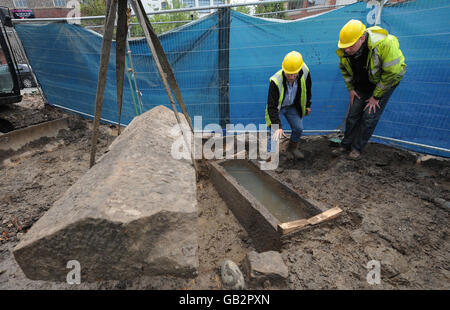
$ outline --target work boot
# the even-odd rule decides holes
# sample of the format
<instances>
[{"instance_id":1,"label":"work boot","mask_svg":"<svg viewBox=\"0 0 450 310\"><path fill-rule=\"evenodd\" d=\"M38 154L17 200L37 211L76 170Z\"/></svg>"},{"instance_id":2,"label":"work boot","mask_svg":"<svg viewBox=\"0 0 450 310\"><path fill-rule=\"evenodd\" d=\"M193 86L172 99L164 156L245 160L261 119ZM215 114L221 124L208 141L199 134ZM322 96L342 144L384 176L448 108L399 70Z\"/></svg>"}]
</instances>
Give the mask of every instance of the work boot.
<instances>
[{"instance_id":1,"label":"work boot","mask_svg":"<svg viewBox=\"0 0 450 310\"><path fill-rule=\"evenodd\" d=\"M288 147L287 152L292 154L295 159L304 159L304 155L299 149L298 151L299 142L294 142L290 141Z\"/></svg>"},{"instance_id":2,"label":"work boot","mask_svg":"<svg viewBox=\"0 0 450 310\"><path fill-rule=\"evenodd\" d=\"M295 159L293 158L295 158L293 153L289 150L289 147L286 152L281 155L286 161L290 161Z\"/></svg>"},{"instance_id":3,"label":"work boot","mask_svg":"<svg viewBox=\"0 0 450 310\"><path fill-rule=\"evenodd\" d=\"M284 172L286 163L288 159L287 159L283 156L279 158L279 160L277 168L276 167L275 172L279 174L283 172Z\"/></svg>"},{"instance_id":4,"label":"work boot","mask_svg":"<svg viewBox=\"0 0 450 310\"><path fill-rule=\"evenodd\" d=\"M348 156L349 159L354 160L356 161L361 159L361 153L354 149L353 149Z\"/></svg>"},{"instance_id":5,"label":"work boot","mask_svg":"<svg viewBox=\"0 0 450 310\"><path fill-rule=\"evenodd\" d=\"M336 157L344 154L348 152L349 150L345 147L341 145L342 146L340 146L336 149L332 150L331 154Z\"/></svg>"}]
</instances>

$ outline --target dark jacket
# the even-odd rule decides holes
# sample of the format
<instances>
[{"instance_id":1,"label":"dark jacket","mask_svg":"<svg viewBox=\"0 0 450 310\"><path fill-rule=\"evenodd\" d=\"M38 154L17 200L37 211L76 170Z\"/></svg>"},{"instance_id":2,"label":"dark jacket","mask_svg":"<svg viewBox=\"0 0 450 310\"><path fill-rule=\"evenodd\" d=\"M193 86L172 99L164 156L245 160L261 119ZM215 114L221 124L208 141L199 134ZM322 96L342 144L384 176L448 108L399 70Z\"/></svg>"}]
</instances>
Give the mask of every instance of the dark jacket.
<instances>
[{"instance_id":1,"label":"dark jacket","mask_svg":"<svg viewBox=\"0 0 450 310\"><path fill-rule=\"evenodd\" d=\"M346 57L350 60L351 68L353 72L353 80L352 82L356 90L361 92L365 94L372 94L376 86L376 85L369 80L369 74L368 69L366 66L369 52L368 43L368 33L365 34L366 39L358 51L353 55L346 55L344 52L344 57Z\"/></svg>"},{"instance_id":2,"label":"dark jacket","mask_svg":"<svg viewBox=\"0 0 450 310\"><path fill-rule=\"evenodd\" d=\"M268 101L267 105L268 109L268 113L272 124L278 124L280 128L282 128L281 123L279 116L278 106L279 100L279 92L278 88L272 80L270 83L268 97ZM302 115L301 102L301 84L300 80L303 75L303 71L301 69L297 78L297 92L294 100L294 104L301 118L305 116ZM310 108L311 104L311 88L312 84L311 79L311 72L309 72L305 82L307 90L306 91L306 108ZM285 96L287 92L287 80L283 71L283 86L285 90L283 95Z\"/></svg>"}]
</instances>

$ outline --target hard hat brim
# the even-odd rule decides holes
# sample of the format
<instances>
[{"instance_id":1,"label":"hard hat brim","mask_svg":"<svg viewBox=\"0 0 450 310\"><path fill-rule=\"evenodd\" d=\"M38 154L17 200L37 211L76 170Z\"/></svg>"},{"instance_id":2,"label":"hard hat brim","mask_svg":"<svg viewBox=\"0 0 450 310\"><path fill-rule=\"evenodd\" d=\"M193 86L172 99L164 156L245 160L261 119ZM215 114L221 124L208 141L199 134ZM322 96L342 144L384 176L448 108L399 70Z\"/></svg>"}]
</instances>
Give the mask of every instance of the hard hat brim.
<instances>
[{"instance_id":1,"label":"hard hat brim","mask_svg":"<svg viewBox=\"0 0 450 310\"><path fill-rule=\"evenodd\" d=\"M283 68L283 72L286 74L295 74L299 73L301 69L300 69L296 71L288 71Z\"/></svg>"},{"instance_id":2,"label":"hard hat brim","mask_svg":"<svg viewBox=\"0 0 450 310\"><path fill-rule=\"evenodd\" d=\"M347 43L342 43L340 39L338 42L338 48L345 48L349 47L353 45L364 35L366 29L365 25L357 39L351 42Z\"/></svg>"},{"instance_id":3,"label":"hard hat brim","mask_svg":"<svg viewBox=\"0 0 450 310\"><path fill-rule=\"evenodd\" d=\"M338 44L338 48L347 48L355 44L359 39L359 38L353 42L347 43L343 43L339 41Z\"/></svg>"}]
</instances>

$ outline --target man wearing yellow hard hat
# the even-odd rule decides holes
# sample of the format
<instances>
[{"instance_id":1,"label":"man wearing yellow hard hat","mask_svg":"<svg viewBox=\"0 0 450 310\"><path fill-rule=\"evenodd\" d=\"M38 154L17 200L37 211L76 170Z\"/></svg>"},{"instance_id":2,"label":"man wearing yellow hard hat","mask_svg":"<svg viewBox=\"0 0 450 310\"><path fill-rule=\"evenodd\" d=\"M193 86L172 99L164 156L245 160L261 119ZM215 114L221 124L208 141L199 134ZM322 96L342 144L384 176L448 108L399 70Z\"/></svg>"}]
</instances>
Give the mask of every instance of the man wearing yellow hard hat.
<instances>
[{"instance_id":1,"label":"man wearing yellow hard hat","mask_svg":"<svg viewBox=\"0 0 450 310\"><path fill-rule=\"evenodd\" d=\"M285 117L289 124L292 131L287 152L289 157L297 159L303 159L304 155L298 148L299 143L303 130L302 118L311 113L311 77L308 67L304 62L301 54L295 50L286 55L282 63L282 69L277 72L271 77L265 114L266 124L271 130L271 139L276 141L283 135L283 131L281 121L281 114ZM272 149L270 141L268 143L268 150L269 154L277 151ZM274 127L279 127L275 131Z\"/></svg>"},{"instance_id":2,"label":"man wearing yellow hard hat","mask_svg":"<svg viewBox=\"0 0 450 310\"><path fill-rule=\"evenodd\" d=\"M336 155L343 154L350 150L349 158L356 160L361 159L361 153L374 131L378 121L391 95L402 79L406 71L405 59L399 47L399 43L396 37L389 34L386 30L376 26L368 28L359 20L349 20L340 31L337 54L339 58L339 67L349 93L349 106L344 137L339 148L332 152Z\"/></svg>"}]
</instances>

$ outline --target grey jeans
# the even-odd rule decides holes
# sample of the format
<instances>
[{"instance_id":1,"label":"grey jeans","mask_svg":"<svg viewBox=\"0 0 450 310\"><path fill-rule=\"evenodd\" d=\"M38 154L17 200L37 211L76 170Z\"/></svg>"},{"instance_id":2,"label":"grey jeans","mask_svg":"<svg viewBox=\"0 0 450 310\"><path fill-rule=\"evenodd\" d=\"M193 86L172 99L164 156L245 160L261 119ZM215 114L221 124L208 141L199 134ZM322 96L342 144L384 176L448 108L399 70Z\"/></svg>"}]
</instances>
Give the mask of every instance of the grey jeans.
<instances>
[{"instance_id":1,"label":"grey jeans","mask_svg":"<svg viewBox=\"0 0 450 310\"><path fill-rule=\"evenodd\" d=\"M396 86L387 91L379 101L380 108L376 108L376 112L369 113L369 109L364 110L368 100L371 96L371 94L365 94L356 90L356 91L360 97L359 100L355 95L354 101L349 110L346 122L346 126L344 136L341 145L348 149L354 149L361 153L371 137L389 99L396 87Z\"/></svg>"}]
</instances>

